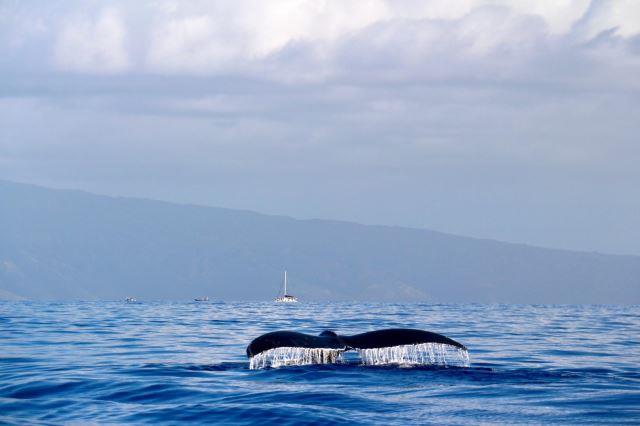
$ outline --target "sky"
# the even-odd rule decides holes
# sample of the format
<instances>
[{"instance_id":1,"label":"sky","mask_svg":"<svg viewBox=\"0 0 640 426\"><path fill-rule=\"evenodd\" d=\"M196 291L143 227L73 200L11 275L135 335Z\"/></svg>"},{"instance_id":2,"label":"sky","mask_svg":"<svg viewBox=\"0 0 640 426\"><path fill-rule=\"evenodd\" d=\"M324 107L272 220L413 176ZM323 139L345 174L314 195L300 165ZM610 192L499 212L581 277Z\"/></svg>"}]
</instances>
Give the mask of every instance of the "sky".
<instances>
[{"instance_id":1,"label":"sky","mask_svg":"<svg viewBox=\"0 0 640 426\"><path fill-rule=\"evenodd\" d=\"M476 0L394 1L371 0L221 1L0 1L0 179L102 193L244 209L303 218L324 218L432 229L456 234L558 248L640 255L640 1L539 0L505 1Z\"/></svg>"}]
</instances>

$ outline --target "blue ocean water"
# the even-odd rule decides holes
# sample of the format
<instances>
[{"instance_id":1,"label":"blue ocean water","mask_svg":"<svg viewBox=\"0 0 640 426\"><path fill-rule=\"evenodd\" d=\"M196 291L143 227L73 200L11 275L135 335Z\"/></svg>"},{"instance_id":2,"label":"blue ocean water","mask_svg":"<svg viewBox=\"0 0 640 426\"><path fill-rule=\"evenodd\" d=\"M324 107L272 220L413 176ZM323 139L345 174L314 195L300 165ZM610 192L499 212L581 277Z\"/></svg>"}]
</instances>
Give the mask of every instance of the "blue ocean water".
<instances>
[{"instance_id":1,"label":"blue ocean water","mask_svg":"<svg viewBox=\"0 0 640 426\"><path fill-rule=\"evenodd\" d=\"M175 423L186 421L202 423L279 424L344 423L357 424L464 424L471 423L640 424L640 307L389 304L354 303L278 305L271 303L170 303L75 302L68 303L0 302L0 423L18 424L103 423ZM420 328L442 333L468 346L471 358L470 368L428 368L368 367L353 365L320 365L249 371L244 348L255 337L270 330L289 329L315 334L329 328L345 335L387 327Z\"/></svg>"}]
</instances>

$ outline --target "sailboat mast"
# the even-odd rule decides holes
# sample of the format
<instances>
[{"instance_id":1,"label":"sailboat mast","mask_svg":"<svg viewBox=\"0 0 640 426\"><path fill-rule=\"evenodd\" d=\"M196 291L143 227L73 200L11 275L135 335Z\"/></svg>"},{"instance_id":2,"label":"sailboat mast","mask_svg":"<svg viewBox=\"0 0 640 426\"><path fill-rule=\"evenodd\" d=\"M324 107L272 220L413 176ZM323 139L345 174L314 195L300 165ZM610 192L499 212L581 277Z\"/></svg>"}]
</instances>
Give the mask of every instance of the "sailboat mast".
<instances>
[{"instance_id":1,"label":"sailboat mast","mask_svg":"<svg viewBox=\"0 0 640 426\"><path fill-rule=\"evenodd\" d=\"M287 272L285 269L284 274L284 295L287 295Z\"/></svg>"}]
</instances>

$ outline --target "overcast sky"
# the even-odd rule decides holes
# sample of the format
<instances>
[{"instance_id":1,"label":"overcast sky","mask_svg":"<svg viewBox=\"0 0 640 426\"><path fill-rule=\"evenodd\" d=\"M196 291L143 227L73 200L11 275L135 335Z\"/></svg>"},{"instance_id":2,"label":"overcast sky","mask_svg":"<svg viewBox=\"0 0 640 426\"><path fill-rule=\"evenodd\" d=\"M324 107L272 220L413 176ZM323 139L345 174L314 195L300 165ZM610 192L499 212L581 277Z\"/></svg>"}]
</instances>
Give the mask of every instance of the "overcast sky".
<instances>
[{"instance_id":1,"label":"overcast sky","mask_svg":"<svg viewBox=\"0 0 640 426\"><path fill-rule=\"evenodd\" d=\"M425 1L149 1L0 1L0 178L49 186L255 210L304 218L334 218L369 223L423 227L459 234L553 247L640 255L640 0Z\"/></svg>"}]
</instances>

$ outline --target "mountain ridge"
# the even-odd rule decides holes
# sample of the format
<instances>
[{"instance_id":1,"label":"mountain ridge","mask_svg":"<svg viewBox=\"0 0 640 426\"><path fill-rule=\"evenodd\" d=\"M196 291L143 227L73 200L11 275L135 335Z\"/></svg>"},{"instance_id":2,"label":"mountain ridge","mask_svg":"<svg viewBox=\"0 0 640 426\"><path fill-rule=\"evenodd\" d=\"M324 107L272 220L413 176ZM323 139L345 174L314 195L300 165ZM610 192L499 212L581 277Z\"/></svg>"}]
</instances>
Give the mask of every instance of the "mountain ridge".
<instances>
[{"instance_id":1,"label":"mountain ridge","mask_svg":"<svg viewBox=\"0 0 640 426\"><path fill-rule=\"evenodd\" d=\"M286 219L304 222L313 222L317 221L327 223L352 225L375 228L386 228L428 232L450 237L528 247L561 252L582 253L599 254L609 256L626 256L640 259L640 255L625 253L616 253L594 250L585 250L551 247L523 242L509 241L486 237L469 236L426 228L402 225L378 224L367 224L349 220L317 218L301 218L285 214L267 213L249 209L224 207L188 202L171 201L137 196L122 196L97 193L81 189L65 188L52 188L36 184L0 179L0 185L4 183L23 186L41 190L66 192L82 194L92 196L109 198L115 200L126 200L146 202L175 206L222 210L229 212L253 214L261 216Z\"/></svg>"},{"instance_id":2,"label":"mountain ridge","mask_svg":"<svg viewBox=\"0 0 640 426\"><path fill-rule=\"evenodd\" d=\"M121 298L130 294L138 297L184 299L203 294L220 299L269 299L277 293L283 268L290 269L292 291L309 300L353 300L461 302L605 303L639 303L640 256L574 251L455 235L426 229L381 225L365 225L347 221L308 219L193 204L181 204L158 200L100 195L78 190L50 189L35 185L0 181L0 226L5 236L0 244L0 292L33 299L68 298ZM226 282L234 282L234 288L225 287Z\"/></svg>"}]
</instances>

